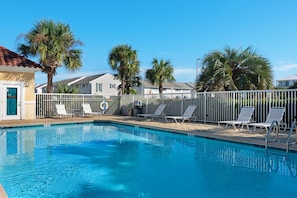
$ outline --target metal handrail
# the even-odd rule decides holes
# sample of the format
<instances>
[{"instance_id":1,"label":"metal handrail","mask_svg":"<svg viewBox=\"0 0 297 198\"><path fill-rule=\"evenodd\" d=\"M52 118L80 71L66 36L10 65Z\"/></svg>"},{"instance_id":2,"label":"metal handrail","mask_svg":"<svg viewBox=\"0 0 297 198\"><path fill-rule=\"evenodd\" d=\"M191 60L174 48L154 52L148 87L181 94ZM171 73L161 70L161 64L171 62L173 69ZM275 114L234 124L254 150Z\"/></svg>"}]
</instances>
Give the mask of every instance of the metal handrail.
<instances>
[{"instance_id":1,"label":"metal handrail","mask_svg":"<svg viewBox=\"0 0 297 198\"><path fill-rule=\"evenodd\" d=\"M265 149L269 148L268 147L268 139L270 135L270 134L272 131L272 129L275 129L275 124L276 126L276 141L278 141L279 125L277 121L275 119L271 124L267 132L265 139Z\"/></svg>"},{"instance_id":2,"label":"metal handrail","mask_svg":"<svg viewBox=\"0 0 297 198\"><path fill-rule=\"evenodd\" d=\"M296 121L294 121L291 126L289 133L288 132L288 137L286 143L286 151L288 154L290 142L291 136L292 133L294 128L295 128L296 134L296 142L292 142L291 144L296 144L297 140L297 128Z\"/></svg>"},{"instance_id":3,"label":"metal handrail","mask_svg":"<svg viewBox=\"0 0 297 198\"><path fill-rule=\"evenodd\" d=\"M4 133L4 129L2 128L1 128L0 135L1 137Z\"/></svg>"}]
</instances>

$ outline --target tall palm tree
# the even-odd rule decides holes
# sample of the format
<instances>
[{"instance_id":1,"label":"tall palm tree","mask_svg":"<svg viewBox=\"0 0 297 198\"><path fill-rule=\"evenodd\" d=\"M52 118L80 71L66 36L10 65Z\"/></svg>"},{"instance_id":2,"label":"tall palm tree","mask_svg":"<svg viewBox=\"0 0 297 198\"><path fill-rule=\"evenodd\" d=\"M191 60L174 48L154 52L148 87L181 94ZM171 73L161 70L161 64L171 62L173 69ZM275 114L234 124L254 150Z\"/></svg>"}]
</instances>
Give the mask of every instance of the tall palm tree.
<instances>
[{"instance_id":1,"label":"tall palm tree","mask_svg":"<svg viewBox=\"0 0 297 198\"><path fill-rule=\"evenodd\" d=\"M243 50L239 49L237 50L226 47L223 52L215 51L205 55L203 62L202 72L196 84L198 91L207 91L230 90L237 90L264 89L268 89L272 87L273 80L271 67L269 61L265 58L261 56L254 50L250 47Z\"/></svg>"},{"instance_id":2,"label":"tall palm tree","mask_svg":"<svg viewBox=\"0 0 297 198\"><path fill-rule=\"evenodd\" d=\"M136 77L139 73L139 68L140 62L138 61L137 54L136 50L133 50L131 46L127 45L120 45L113 48L109 55L109 63L112 69L118 73L118 77L121 81L121 92L122 94L127 93L129 95L132 84L134 77Z\"/></svg>"},{"instance_id":3,"label":"tall palm tree","mask_svg":"<svg viewBox=\"0 0 297 198\"><path fill-rule=\"evenodd\" d=\"M58 22L56 23L51 20L42 20L35 24L34 28L28 33L21 36L25 39L25 44L19 44L18 50L22 55L26 56L37 56L39 59L39 63L43 66L43 70L47 75L47 93L52 93L52 86L53 76L57 74L57 68L64 65L68 70L73 71L80 68L82 64L81 59L82 51L78 49L75 49L75 47L83 45L81 41L75 39L73 34L70 29L68 25Z\"/></svg>"},{"instance_id":4,"label":"tall palm tree","mask_svg":"<svg viewBox=\"0 0 297 198\"><path fill-rule=\"evenodd\" d=\"M159 62L158 59L154 58L152 62L153 68L146 71L146 78L153 84L157 84L159 89L159 93L162 94L163 90L163 83L167 81L175 81L175 79L173 76L174 69L173 68L170 61L168 60L161 59Z\"/></svg>"}]
</instances>

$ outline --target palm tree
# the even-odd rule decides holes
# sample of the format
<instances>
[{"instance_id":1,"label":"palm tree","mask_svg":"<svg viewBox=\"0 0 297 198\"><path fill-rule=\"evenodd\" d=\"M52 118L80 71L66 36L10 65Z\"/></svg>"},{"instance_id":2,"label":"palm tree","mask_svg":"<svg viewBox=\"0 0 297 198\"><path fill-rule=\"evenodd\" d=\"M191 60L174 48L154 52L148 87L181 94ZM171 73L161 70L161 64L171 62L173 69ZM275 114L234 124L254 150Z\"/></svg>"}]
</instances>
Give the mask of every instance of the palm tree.
<instances>
[{"instance_id":1,"label":"palm tree","mask_svg":"<svg viewBox=\"0 0 297 198\"><path fill-rule=\"evenodd\" d=\"M174 69L169 60L165 61L164 59L161 59L159 62L158 59L154 58L152 62L153 68L146 71L146 78L153 84L157 84L159 89L159 93L162 94L163 90L163 83L167 81L175 81L173 74Z\"/></svg>"},{"instance_id":2,"label":"palm tree","mask_svg":"<svg viewBox=\"0 0 297 198\"><path fill-rule=\"evenodd\" d=\"M130 94L137 94L136 90L131 87L138 86L138 88L141 84L140 80L141 78L140 76L132 75L134 76L130 76L130 78L126 79L125 83L127 90L126 88L125 93Z\"/></svg>"},{"instance_id":3,"label":"palm tree","mask_svg":"<svg viewBox=\"0 0 297 198\"><path fill-rule=\"evenodd\" d=\"M56 92L59 93L66 93L75 94L79 94L79 91L78 87L75 87L71 88L67 85L64 85L58 84Z\"/></svg>"},{"instance_id":4,"label":"palm tree","mask_svg":"<svg viewBox=\"0 0 297 198\"><path fill-rule=\"evenodd\" d=\"M133 80L139 73L139 65L140 63L137 58L137 54L136 50L133 50L131 46L127 45L120 45L113 48L109 55L109 63L112 69L118 73L118 77L121 81L121 92L122 94L126 93L129 94L131 89L131 86L133 86Z\"/></svg>"},{"instance_id":5,"label":"palm tree","mask_svg":"<svg viewBox=\"0 0 297 198\"><path fill-rule=\"evenodd\" d=\"M196 81L197 91L237 90L264 89L271 89L273 80L271 67L269 61L265 58L257 54L257 52L250 47L243 50L237 50L226 47L223 52L215 51L205 55L203 62L202 72L197 82Z\"/></svg>"},{"instance_id":6,"label":"palm tree","mask_svg":"<svg viewBox=\"0 0 297 198\"><path fill-rule=\"evenodd\" d=\"M26 56L37 56L39 59L39 63L43 66L43 70L47 75L47 93L52 93L53 89L52 84L53 76L57 74L57 68L63 65L69 70L73 71L80 68L82 64L81 59L82 51L74 48L77 46L82 45L81 41L75 39L73 34L70 30L69 26L59 22L57 23L51 20L40 20L28 34L22 35L23 38L24 36L25 44L19 44L18 50L22 55Z\"/></svg>"}]
</instances>

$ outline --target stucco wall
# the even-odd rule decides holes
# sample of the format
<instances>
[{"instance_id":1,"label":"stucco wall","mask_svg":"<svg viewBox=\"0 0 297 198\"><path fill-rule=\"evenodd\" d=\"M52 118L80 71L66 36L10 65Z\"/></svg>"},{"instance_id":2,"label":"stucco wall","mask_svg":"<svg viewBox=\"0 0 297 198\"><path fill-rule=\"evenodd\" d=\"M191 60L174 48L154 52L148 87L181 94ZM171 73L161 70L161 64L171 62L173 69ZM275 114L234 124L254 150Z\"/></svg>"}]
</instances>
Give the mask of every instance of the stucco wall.
<instances>
[{"instance_id":1,"label":"stucco wall","mask_svg":"<svg viewBox=\"0 0 297 198\"><path fill-rule=\"evenodd\" d=\"M22 109L21 116L22 114L22 119L35 119L35 102L34 83L34 73L30 73L10 72L0 72L0 79L1 81L18 82L22 82L23 84L23 90L21 90L22 94L24 94L24 100L22 104L25 105L20 109Z\"/></svg>"}]
</instances>

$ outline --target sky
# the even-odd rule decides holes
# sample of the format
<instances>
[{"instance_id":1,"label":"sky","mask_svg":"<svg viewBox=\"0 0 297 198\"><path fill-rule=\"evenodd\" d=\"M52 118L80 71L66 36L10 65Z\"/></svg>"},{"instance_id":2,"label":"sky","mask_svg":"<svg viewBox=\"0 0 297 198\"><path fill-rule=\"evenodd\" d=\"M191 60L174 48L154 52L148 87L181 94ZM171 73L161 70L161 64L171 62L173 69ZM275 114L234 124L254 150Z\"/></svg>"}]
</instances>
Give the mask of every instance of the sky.
<instances>
[{"instance_id":1,"label":"sky","mask_svg":"<svg viewBox=\"0 0 297 198\"><path fill-rule=\"evenodd\" d=\"M78 48L82 50L82 67L74 72L67 71L64 67L59 68L53 82L73 77L84 76L106 73L115 73L108 63L108 56L114 47L125 44L130 45L137 53L140 64L141 75L144 79L146 70L152 68L152 62L153 58L169 60L174 68L174 76L177 82L195 82L197 72L200 73L201 61L205 55L215 50L222 51L227 47L238 49L244 49L251 46L257 53L270 61L273 74L274 83L280 79L297 73L297 0L141 0L85 0L81 1L59 0L44 1L40 0L16 0L12 1L2 1L0 8L1 27L0 36L0 45L10 50L17 52L17 47L24 40L18 39L19 35L28 33L41 19L51 20L69 25L76 39L81 41L85 44ZM47 75L38 71L35 75L35 84L46 83ZM33 61L38 62L38 58L28 57Z\"/></svg>"}]
</instances>

